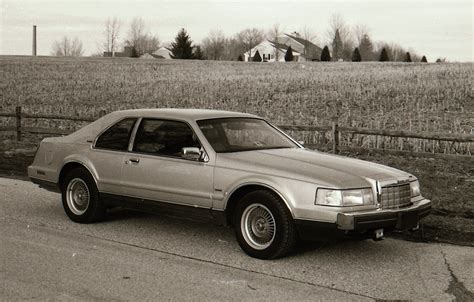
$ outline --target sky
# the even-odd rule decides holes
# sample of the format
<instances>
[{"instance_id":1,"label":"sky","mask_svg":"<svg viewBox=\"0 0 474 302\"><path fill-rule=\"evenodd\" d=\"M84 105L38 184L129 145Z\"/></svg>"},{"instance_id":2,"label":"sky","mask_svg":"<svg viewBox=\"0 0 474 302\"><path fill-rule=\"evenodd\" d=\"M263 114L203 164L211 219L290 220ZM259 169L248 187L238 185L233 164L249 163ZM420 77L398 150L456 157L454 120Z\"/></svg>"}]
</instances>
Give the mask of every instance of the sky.
<instances>
[{"instance_id":1,"label":"sky","mask_svg":"<svg viewBox=\"0 0 474 302\"><path fill-rule=\"evenodd\" d=\"M0 0L0 55L32 55L32 26L37 24L38 48L38 55L50 55L52 43L64 36L79 38L83 43L86 55L101 52L100 46L103 40L104 21L109 17L118 17L122 23L120 39L125 39L131 19L138 16L143 18L150 33L157 36L164 43L171 42L180 28L185 28L196 43L200 43L208 34L210 30L221 29L226 36L230 36L246 28L255 27L267 30L277 22L288 34L306 27L317 35L317 43L323 46L327 43L327 32L331 15L336 14L342 16L348 25L365 24L370 30L371 38L375 41L394 42L421 55L426 55L430 62L439 57L446 58L450 61L473 61L473 5L471 0L367 0L303 1L299 0L273 1L266 0L250 1L231 1L227 0L215 1L190 0L186 1L136 0Z\"/></svg>"}]
</instances>

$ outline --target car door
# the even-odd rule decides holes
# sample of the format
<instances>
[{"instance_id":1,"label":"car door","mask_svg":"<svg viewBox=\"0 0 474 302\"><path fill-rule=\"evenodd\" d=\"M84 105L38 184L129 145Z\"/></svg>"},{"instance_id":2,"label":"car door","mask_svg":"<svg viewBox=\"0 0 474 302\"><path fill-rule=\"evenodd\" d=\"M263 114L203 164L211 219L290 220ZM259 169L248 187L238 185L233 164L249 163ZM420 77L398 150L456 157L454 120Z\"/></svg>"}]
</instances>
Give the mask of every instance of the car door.
<instances>
[{"instance_id":1,"label":"car door","mask_svg":"<svg viewBox=\"0 0 474 302\"><path fill-rule=\"evenodd\" d=\"M105 193L115 194L117 195L122 194L121 175L125 156L128 152L129 145L132 132L138 119L136 118L125 118L118 121L100 134L95 141L93 148L91 149L89 157L96 171L98 177L97 178L98 188L100 192Z\"/></svg>"},{"instance_id":2,"label":"car door","mask_svg":"<svg viewBox=\"0 0 474 302\"><path fill-rule=\"evenodd\" d=\"M213 180L213 166L209 165L203 161L184 159L181 153L183 147L201 147L199 142L191 127L186 122L160 119L142 118L134 139L132 151L125 160L122 172L122 182L124 195L145 199L211 209L212 204Z\"/></svg>"}]
</instances>

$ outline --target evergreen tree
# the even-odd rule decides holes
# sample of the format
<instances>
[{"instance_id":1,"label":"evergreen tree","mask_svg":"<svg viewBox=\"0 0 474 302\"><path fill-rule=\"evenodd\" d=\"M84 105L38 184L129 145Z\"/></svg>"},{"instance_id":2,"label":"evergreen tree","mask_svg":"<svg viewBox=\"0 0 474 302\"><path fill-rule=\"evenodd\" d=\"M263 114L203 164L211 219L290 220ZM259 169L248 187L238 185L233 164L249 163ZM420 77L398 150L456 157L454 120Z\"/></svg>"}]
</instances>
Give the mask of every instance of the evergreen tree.
<instances>
[{"instance_id":1,"label":"evergreen tree","mask_svg":"<svg viewBox=\"0 0 474 302\"><path fill-rule=\"evenodd\" d=\"M290 62L294 60L294 56L293 53L292 48L290 45L287 50L284 58L286 62Z\"/></svg>"},{"instance_id":2,"label":"evergreen tree","mask_svg":"<svg viewBox=\"0 0 474 302\"><path fill-rule=\"evenodd\" d=\"M422 63L427 63L427 59L426 56L423 56L421 60Z\"/></svg>"},{"instance_id":3,"label":"evergreen tree","mask_svg":"<svg viewBox=\"0 0 474 302\"><path fill-rule=\"evenodd\" d=\"M390 61L386 48L384 47L381 52L379 59L380 62L383 62Z\"/></svg>"},{"instance_id":4,"label":"evergreen tree","mask_svg":"<svg viewBox=\"0 0 474 302\"><path fill-rule=\"evenodd\" d=\"M361 57L360 53L358 48L356 47L353 52L352 57L352 61L355 62L360 62L362 60Z\"/></svg>"},{"instance_id":5,"label":"evergreen tree","mask_svg":"<svg viewBox=\"0 0 474 302\"><path fill-rule=\"evenodd\" d=\"M196 47L195 45L193 56L195 57L193 58L199 60L203 60L205 59L204 54L202 51L201 47L198 45Z\"/></svg>"},{"instance_id":6,"label":"evergreen tree","mask_svg":"<svg viewBox=\"0 0 474 302\"><path fill-rule=\"evenodd\" d=\"M258 49L255 54L252 58L252 61L255 62L261 62L262 60L261 56L260 55Z\"/></svg>"},{"instance_id":7,"label":"evergreen tree","mask_svg":"<svg viewBox=\"0 0 474 302\"><path fill-rule=\"evenodd\" d=\"M327 61L325 62L331 61L331 58L328 46L325 46L322 51L321 56L321 61Z\"/></svg>"},{"instance_id":8,"label":"evergreen tree","mask_svg":"<svg viewBox=\"0 0 474 302\"><path fill-rule=\"evenodd\" d=\"M362 61L372 61L374 58L373 53L374 49L373 48L373 44L368 34L364 34L360 42L359 49L359 53L360 51Z\"/></svg>"},{"instance_id":9,"label":"evergreen tree","mask_svg":"<svg viewBox=\"0 0 474 302\"><path fill-rule=\"evenodd\" d=\"M193 50L192 41L184 28L182 28L178 33L176 37L174 42L172 42L171 47L171 57L174 59L193 59Z\"/></svg>"},{"instance_id":10,"label":"evergreen tree","mask_svg":"<svg viewBox=\"0 0 474 302\"><path fill-rule=\"evenodd\" d=\"M409 52L406 52L406 53L405 57L404 62L412 62L411 57Z\"/></svg>"},{"instance_id":11,"label":"evergreen tree","mask_svg":"<svg viewBox=\"0 0 474 302\"><path fill-rule=\"evenodd\" d=\"M337 61L343 58L343 43L341 38L340 35L339 29L337 29L335 33L335 36L332 43L333 57L334 60Z\"/></svg>"}]
</instances>

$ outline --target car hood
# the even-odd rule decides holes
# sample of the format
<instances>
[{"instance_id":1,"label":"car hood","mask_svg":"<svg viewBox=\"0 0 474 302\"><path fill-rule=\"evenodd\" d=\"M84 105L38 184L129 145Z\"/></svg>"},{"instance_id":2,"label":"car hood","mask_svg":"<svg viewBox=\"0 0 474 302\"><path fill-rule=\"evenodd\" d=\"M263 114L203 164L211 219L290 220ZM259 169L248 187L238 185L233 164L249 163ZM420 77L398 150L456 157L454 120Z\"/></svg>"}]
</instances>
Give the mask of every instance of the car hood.
<instances>
[{"instance_id":1,"label":"car hood","mask_svg":"<svg viewBox=\"0 0 474 302\"><path fill-rule=\"evenodd\" d=\"M224 168L244 170L257 174L264 174L290 178L319 184L325 186L344 188L350 188L366 186L373 181L386 182L393 182L410 179L417 179L412 175L394 168L366 161L300 148L294 148L290 149L280 149L249 151L230 153L219 153L216 161L216 165Z\"/></svg>"}]
</instances>

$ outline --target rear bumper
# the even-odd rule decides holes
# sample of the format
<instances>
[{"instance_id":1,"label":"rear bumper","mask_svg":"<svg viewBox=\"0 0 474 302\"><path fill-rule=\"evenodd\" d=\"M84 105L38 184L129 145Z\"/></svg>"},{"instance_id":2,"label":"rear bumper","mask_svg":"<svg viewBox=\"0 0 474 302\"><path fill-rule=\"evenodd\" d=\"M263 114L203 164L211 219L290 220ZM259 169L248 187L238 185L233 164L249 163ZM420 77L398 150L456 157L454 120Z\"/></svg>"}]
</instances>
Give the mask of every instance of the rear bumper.
<instances>
[{"instance_id":1,"label":"rear bumper","mask_svg":"<svg viewBox=\"0 0 474 302\"><path fill-rule=\"evenodd\" d=\"M409 207L400 209L378 210L369 212L339 213L335 222L326 222L303 220L295 219L295 224L299 233L301 238L306 239L317 239L336 236L341 235L360 235L369 233L374 230L383 228L389 230L397 229L402 230L412 229L417 227L420 220L431 212L431 200L424 199Z\"/></svg>"},{"instance_id":2,"label":"rear bumper","mask_svg":"<svg viewBox=\"0 0 474 302\"><path fill-rule=\"evenodd\" d=\"M32 177L30 177L30 179L33 183L38 185L39 187L47 190L53 192L60 193L60 189L58 184L53 182L48 181Z\"/></svg>"}]
</instances>

